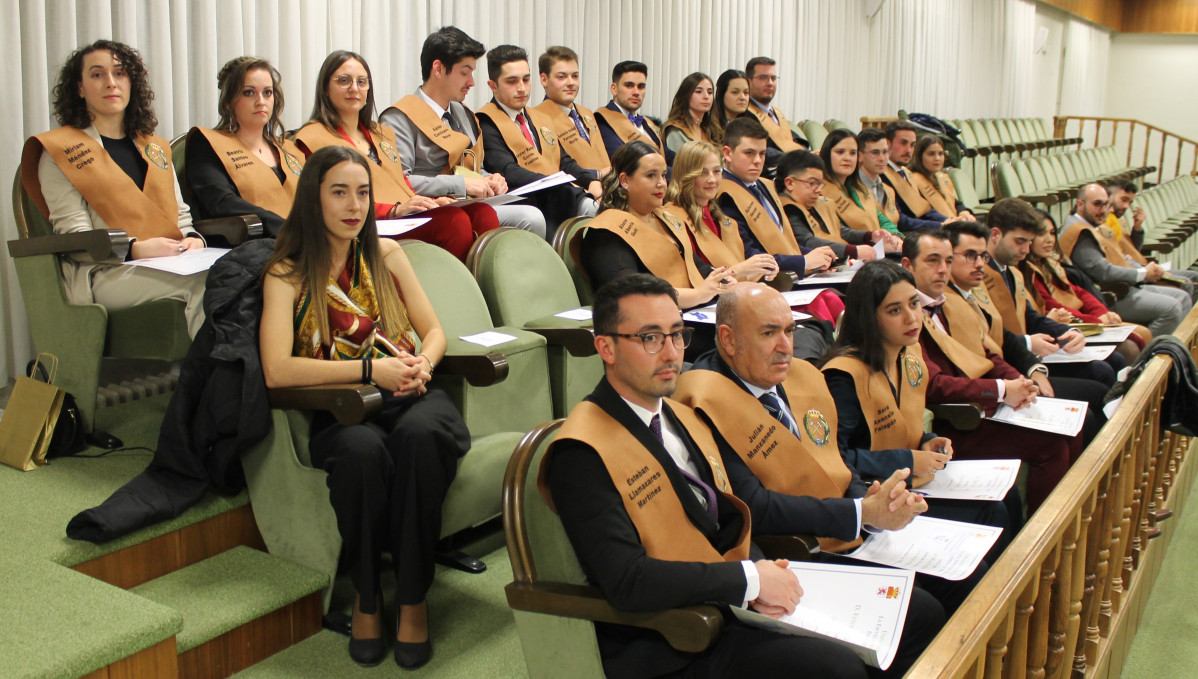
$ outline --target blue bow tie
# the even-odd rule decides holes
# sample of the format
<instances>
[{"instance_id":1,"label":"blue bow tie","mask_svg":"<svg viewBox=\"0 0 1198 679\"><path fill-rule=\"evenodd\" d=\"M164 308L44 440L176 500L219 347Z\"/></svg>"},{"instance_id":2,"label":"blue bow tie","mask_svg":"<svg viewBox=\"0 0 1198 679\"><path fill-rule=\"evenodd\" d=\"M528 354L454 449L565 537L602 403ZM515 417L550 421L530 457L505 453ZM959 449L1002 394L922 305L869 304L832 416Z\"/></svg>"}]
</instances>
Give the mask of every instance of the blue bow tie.
<instances>
[{"instance_id":1,"label":"blue bow tie","mask_svg":"<svg viewBox=\"0 0 1198 679\"><path fill-rule=\"evenodd\" d=\"M629 118L633 125L639 127L643 127L644 116L637 114L630 114Z\"/></svg>"}]
</instances>

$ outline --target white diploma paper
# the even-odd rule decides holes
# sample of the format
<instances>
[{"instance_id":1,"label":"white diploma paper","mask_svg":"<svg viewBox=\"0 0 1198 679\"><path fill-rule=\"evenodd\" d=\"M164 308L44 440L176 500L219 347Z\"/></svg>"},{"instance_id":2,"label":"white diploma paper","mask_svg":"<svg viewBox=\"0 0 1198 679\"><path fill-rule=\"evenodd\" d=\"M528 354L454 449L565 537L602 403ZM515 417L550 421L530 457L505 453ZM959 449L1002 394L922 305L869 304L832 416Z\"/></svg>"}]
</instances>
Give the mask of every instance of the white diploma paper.
<instances>
[{"instance_id":1,"label":"white diploma paper","mask_svg":"<svg viewBox=\"0 0 1198 679\"><path fill-rule=\"evenodd\" d=\"M715 325L716 311L716 306L713 304L708 306L698 308L682 313L683 320L695 323ZM797 323L813 317L809 314L792 310L792 317Z\"/></svg>"},{"instance_id":2,"label":"white diploma paper","mask_svg":"<svg viewBox=\"0 0 1198 679\"><path fill-rule=\"evenodd\" d=\"M553 314L557 317L569 320L584 321L592 320L592 310L588 308L577 308Z\"/></svg>"},{"instance_id":3,"label":"white diploma paper","mask_svg":"<svg viewBox=\"0 0 1198 679\"><path fill-rule=\"evenodd\" d=\"M1087 343L1079 352L1071 354L1059 349L1054 353L1042 358L1040 361L1046 364L1059 363L1074 363L1087 362L1095 360L1103 360L1109 356L1116 348L1112 345L1096 345L1092 346Z\"/></svg>"},{"instance_id":4,"label":"white diploma paper","mask_svg":"<svg viewBox=\"0 0 1198 679\"><path fill-rule=\"evenodd\" d=\"M825 287L835 284L846 284L850 282L855 274L855 271L846 271L848 270L813 274L809 275L797 281L796 286L801 287Z\"/></svg>"},{"instance_id":5,"label":"white diploma paper","mask_svg":"<svg viewBox=\"0 0 1198 679\"><path fill-rule=\"evenodd\" d=\"M1002 532L1000 527L945 520L922 516L918 516L903 529L870 535L861 547L844 555L857 559L915 571L955 581L961 580L971 574Z\"/></svg>"},{"instance_id":6,"label":"white diploma paper","mask_svg":"<svg viewBox=\"0 0 1198 679\"><path fill-rule=\"evenodd\" d=\"M932 480L913 491L931 498L973 500L1002 500L1016 482L1020 466L1020 459L1012 460L955 460L948 462L945 468L936 472Z\"/></svg>"},{"instance_id":7,"label":"white diploma paper","mask_svg":"<svg viewBox=\"0 0 1198 679\"><path fill-rule=\"evenodd\" d=\"M523 196L536 191L571 182L575 180L575 177L563 171L558 172L547 176L517 188L510 190L507 195L518 196Z\"/></svg>"},{"instance_id":8,"label":"white diploma paper","mask_svg":"<svg viewBox=\"0 0 1198 679\"><path fill-rule=\"evenodd\" d=\"M125 263L126 265L139 266L182 276L192 275L206 271L221 257L228 253L231 249L210 247L205 247L194 250L188 250L173 256L156 257L131 260Z\"/></svg>"},{"instance_id":9,"label":"white diploma paper","mask_svg":"<svg viewBox=\"0 0 1198 679\"><path fill-rule=\"evenodd\" d=\"M384 237L394 237L408 232L430 221L432 218L424 217L378 220L376 226L379 236Z\"/></svg>"},{"instance_id":10,"label":"white diploma paper","mask_svg":"<svg viewBox=\"0 0 1198 679\"><path fill-rule=\"evenodd\" d=\"M787 291L781 293L788 304L792 307L810 304L818 295L828 288L806 288L808 289Z\"/></svg>"},{"instance_id":11,"label":"white diploma paper","mask_svg":"<svg viewBox=\"0 0 1198 679\"><path fill-rule=\"evenodd\" d=\"M1021 427L1070 436L1075 436L1081 431L1088 407L1086 402L1040 396L1030 406L1016 411L1007 404L1001 404L991 419Z\"/></svg>"},{"instance_id":12,"label":"white diploma paper","mask_svg":"<svg viewBox=\"0 0 1198 679\"><path fill-rule=\"evenodd\" d=\"M514 336L495 331L485 331L477 334L460 336L461 340L474 344L486 347L491 347L506 343L518 339Z\"/></svg>"},{"instance_id":13,"label":"white diploma paper","mask_svg":"<svg viewBox=\"0 0 1198 679\"><path fill-rule=\"evenodd\" d=\"M884 241L879 241L871 246L876 255L876 259L884 259L886 254ZM853 260L847 270L854 272L865 266L866 261L861 259Z\"/></svg>"},{"instance_id":14,"label":"white diploma paper","mask_svg":"<svg viewBox=\"0 0 1198 679\"><path fill-rule=\"evenodd\" d=\"M1086 344L1117 344L1123 342L1131 335L1134 330L1134 325L1118 325L1104 328L1101 334L1086 337Z\"/></svg>"},{"instance_id":15,"label":"white diploma paper","mask_svg":"<svg viewBox=\"0 0 1198 679\"><path fill-rule=\"evenodd\" d=\"M803 562L790 564L805 592L794 613L777 620L736 606L731 609L735 616L746 624L783 634L820 638L836 642L850 649L871 666L887 669L893 661L905 620L915 576L911 570Z\"/></svg>"}]
</instances>

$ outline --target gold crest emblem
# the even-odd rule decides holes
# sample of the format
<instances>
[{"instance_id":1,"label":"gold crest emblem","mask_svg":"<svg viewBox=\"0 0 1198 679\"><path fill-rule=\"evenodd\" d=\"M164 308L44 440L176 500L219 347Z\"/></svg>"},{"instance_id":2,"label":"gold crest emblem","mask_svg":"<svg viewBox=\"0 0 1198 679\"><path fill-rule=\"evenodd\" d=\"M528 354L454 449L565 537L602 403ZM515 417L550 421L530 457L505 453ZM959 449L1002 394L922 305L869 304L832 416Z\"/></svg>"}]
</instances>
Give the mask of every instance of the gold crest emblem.
<instances>
[{"instance_id":1,"label":"gold crest emblem","mask_svg":"<svg viewBox=\"0 0 1198 679\"><path fill-rule=\"evenodd\" d=\"M904 355L903 359L905 376L908 383L912 388L918 387L922 382L924 376L923 369L919 361L916 357L909 355Z\"/></svg>"},{"instance_id":2,"label":"gold crest emblem","mask_svg":"<svg viewBox=\"0 0 1198 679\"><path fill-rule=\"evenodd\" d=\"M824 446L830 438L830 428L826 419L820 411L813 409L809 409L803 417L804 428L808 435L815 444L820 447Z\"/></svg>"},{"instance_id":3,"label":"gold crest emblem","mask_svg":"<svg viewBox=\"0 0 1198 679\"><path fill-rule=\"evenodd\" d=\"M731 493L730 485L725 475L722 467L715 457L709 455L708 458L715 475L715 479L719 490L725 493Z\"/></svg>"},{"instance_id":4,"label":"gold crest emblem","mask_svg":"<svg viewBox=\"0 0 1198 679\"><path fill-rule=\"evenodd\" d=\"M302 170L302 164L292 154L285 152L281 152L284 158L289 170L293 172L297 176L301 174Z\"/></svg>"},{"instance_id":5,"label":"gold crest emblem","mask_svg":"<svg viewBox=\"0 0 1198 679\"><path fill-rule=\"evenodd\" d=\"M168 165L167 159L164 150L154 142L150 142L144 149L144 153L148 159L161 169L167 169Z\"/></svg>"},{"instance_id":6,"label":"gold crest emblem","mask_svg":"<svg viewBox=\"0 0 1198 679\"><path fill-rule=\"evenodd\" d=\"M379 142L379 148L387 157L392 162L399 162L399 156L394 146L387 140L385 138Z\"/></svg>"},{"instance_id":7,"label":"gold crest emblem","mask_svg":"<svg viewBox=\"0 0 1198 679\"><path fill-rule=\"evenodd\" d=\"M542 138L546 144L552 146L556 144L556 139L551 130L547 127L541 127L539 130Z\"/></svg>"},{"instance_id":8,"label":"gold crest emblem","mask_svg":"<svg viewBox=\"0 0 1198 679\"><path fill-rule=\"evenodd\" d=\"M592 131L596 131L597 127L593 117L588 115L589 116L582 116L582 120L583 120L587 129Z\"/></svg>"},{"instance_id":9,"label":"gold crest emblem","mask_svg":"<svg viewBox=\"0 0 1198 679\"><path fill-rule=\"evenodd\" d=\"M676 230L680 231L684 230L684 226L680 220L674 215L664 210L657 213L667 225Z\"/></svg>"}]
</instances>

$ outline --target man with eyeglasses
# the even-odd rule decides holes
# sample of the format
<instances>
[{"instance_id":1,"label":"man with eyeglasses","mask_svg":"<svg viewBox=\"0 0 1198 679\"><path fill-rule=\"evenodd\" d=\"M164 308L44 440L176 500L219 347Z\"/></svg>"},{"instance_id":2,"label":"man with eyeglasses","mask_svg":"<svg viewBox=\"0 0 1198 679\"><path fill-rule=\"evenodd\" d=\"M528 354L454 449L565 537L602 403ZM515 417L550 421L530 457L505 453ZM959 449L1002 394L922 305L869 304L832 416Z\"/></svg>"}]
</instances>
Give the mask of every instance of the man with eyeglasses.
<instances>
[{"instance_id":1,"label":"man with eyeglasses","mask_svg":"<svg viewBox=\"0 0 1198 679\"><path fill-rule=\"evenodd\" d=\"M792 130L786 117L772 102L776 94L778 79L776 61L770 57L760 56L749 60L744 71L748 77L750 102L747 110L757 117L769 134L765 166L771 170L779 163L782 154L791 151L808 148L809 144ZM767 172L767 176L773 175Z\"/></svg>"},{"instance_id":2,"label":"man with eyeglasses","mask_svg":"<svg viewBox=\"0 0 1198 679\"><path fill-rule=\"evenodd\" d=\"M594 391L572 411L542 462L538 485L558 514L586 576L618 610L651 612L704 603L751 608L773 618L795 611L803 588L785 561L766 560L750 540L751 520L746 506L733 496L715 439L693 410L667 398L674 393L690 333L683 323L673 288L667 282L645 274L633 274L608 282L597 291L593 307L596 347L606 373ZM801 668L811 676L866 677L864 665L850 650L824 640L785 636L727 621L719 638L702 654L685 653L672 648L658 632L624 626L595 624L605 674L610 677L705 676L783 676Z\"/></svg>"},{"instance_id":3,"label":"man with eyeglasses","mask_svg":"<svg viewBox=\"0 0 1198 679\"><path fill-rule=\"evenodd\" d=\"M927 403L975 403L990 415L1003 403L1018 410L1032 404L1040 394L1038 385L1007 363L998 352L985 345L980 319L959 295L947 296L945 291L956 256L948 234L940 229L909 236L903 243L903 267L912 273L924 312L920 344L929 373ZM1028 510L1034 513L1082 451L1080 439L1013 427L984 420L970 431L956 429L950 422L935 422L937 431L951 439L959 457L974 459L1021 458L1029 467L1027 491ZM954 308L952 322L947 311ZM976 262L979 253L972 251Z\"/></svg>"},{"instance_id":4,"label":"man with eyeglasses","mask_svg":"<svg viewBox=\"0 0 1198 679\"><path fill-rule=\"evenodd\" d=\"M902 233L935 229L940 227L940 222L927 219L921 219L902 213L899 209L894 188L882 181L882 176L889 161L889 143L883 130L876 128L866 128L857 135L859 150L858 175L866 189L871 191L879 207L879 217L884 229L889 224Z\"/></svg>"},{"instance_id":5,"label":"man with eyeglasses","mask_svg":"<svg viewBox=\"0 0 1198 679\"><path fill-rule=\"evenodd\" d=\"M872 232L853 229L839 219L831 202L822 197L824 166L822 159L816 154L802 149L783 154L778 164L774 185L781 200L784 212L800 246L804 248L830 247L839 261L849 258L867 261L877 258L873 243L883 240L886 252L899 252L902 241L882 228Z\"/></svg>"},{"instance_id":6,"label":"man with eyeglasses","mask_svg":"<svg viewBox=\"0 0 1198 679\"><path fill-rule=\"evenodd\" d=\"M1102 412L1103 402L1107 387L1098 381L1054 374L1050 376L1049 369L1030 348L1031 337L1004 329L1002 316L985 291L985 272L991 264L991 255L987 248L989 232L981 223L964 221L944 226L954 252L950 269L950 280L943 290L948 302L942 306L952 337L979 355L990 358L993 353L1034 382L1040 395L1088 402L1089 407L1082 433L1082 446L1088 445L1106 420Z\"/></svg>"}]
</instances>

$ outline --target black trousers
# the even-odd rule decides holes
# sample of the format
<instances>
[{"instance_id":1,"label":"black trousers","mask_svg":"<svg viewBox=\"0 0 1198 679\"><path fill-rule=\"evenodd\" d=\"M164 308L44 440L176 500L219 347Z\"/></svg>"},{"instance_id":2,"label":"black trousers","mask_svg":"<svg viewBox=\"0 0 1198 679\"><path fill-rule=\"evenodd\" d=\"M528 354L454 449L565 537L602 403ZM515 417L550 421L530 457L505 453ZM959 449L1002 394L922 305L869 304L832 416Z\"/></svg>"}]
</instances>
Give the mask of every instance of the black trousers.
<instances>
[{"instance_id":1,"label":"black trousers","mask_svg":"<svg viewBox=\"0 0 1198 679\"><path fill-rule=\"evenodd\" d=\"M362 613L374 614L378 589L381 554L389 551L395 567L397 587L396 601L400 606L423 602L435 574L434 549L440 533L442 501L456 474L457 461L470 447L470 436L461 416L444 392L433 390L422 396L395 398L384 392L384 410L370 422L347 426L336 423L327 413L314 420L310 445L312 463L330 473L327 481L342 540L342 567L348 572L360 597Z\"/></svg>"},{"instance_id":2,"label":"black trousers","mask_svg":"<svg viewBox=\"0 0 1198 679\"><path fill-rule=\"evenodd\" d=\"M719 677L814 677L834 679L863 679L867 677L902 677L942 627L946 619L942 608L930 594L917 587L913 590L897 654L888 670L884 671L868 667L851 651L832 642L811 638L782 635L734 623L727 624L722 635L713 646L680 671L666 676L690 679L713 679Z\"/></svg>"},{"instance_id":3,"label":"black trousers","mask_svg":"<svg viewBox=\"0 0 1198 679\"><path fill-rule=\"evenodd\" d=\"M1093 439L1107 419L1102 410L1104 397L1108 390L1107 386L1101 382L1091 379L1070 377L1062 374L1056 369L1069 365L1086 365L1084 364L1061 364L1051 366L1050 371L1054 373L1049 379L1056 397L1087 402L1089 406L1083 427L1081 445L1083 450Z\"/></svg>"}]
</instances>

